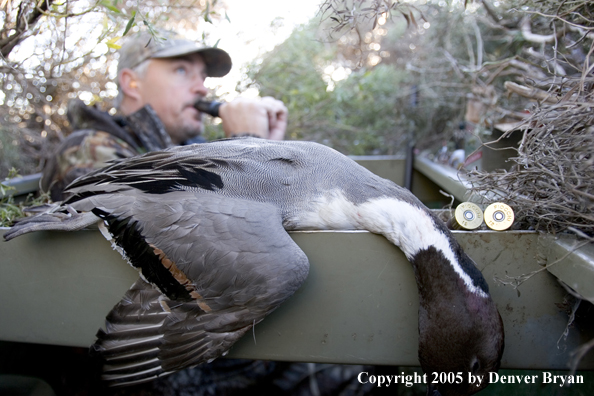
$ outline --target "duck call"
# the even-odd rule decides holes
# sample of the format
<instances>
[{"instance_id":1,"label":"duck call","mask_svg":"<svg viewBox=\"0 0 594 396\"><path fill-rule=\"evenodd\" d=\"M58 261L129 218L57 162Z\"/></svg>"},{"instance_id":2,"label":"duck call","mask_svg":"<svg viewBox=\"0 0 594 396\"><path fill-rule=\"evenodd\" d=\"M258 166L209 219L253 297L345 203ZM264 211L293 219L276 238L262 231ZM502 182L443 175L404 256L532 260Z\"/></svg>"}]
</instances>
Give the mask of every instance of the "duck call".
<instances>
[{"instance_id":1,"label":"duck call","mask_svg":"<svg viewBox=\"0 0 594 396\"><path fill-rule=\"evenodd\" d=\"M194 107L199 111L203 113L208 114L213 117L219 117L219 108L224 103L216 101L208 101L200 99L194 103Z\"/></svg>"}]
</instances>

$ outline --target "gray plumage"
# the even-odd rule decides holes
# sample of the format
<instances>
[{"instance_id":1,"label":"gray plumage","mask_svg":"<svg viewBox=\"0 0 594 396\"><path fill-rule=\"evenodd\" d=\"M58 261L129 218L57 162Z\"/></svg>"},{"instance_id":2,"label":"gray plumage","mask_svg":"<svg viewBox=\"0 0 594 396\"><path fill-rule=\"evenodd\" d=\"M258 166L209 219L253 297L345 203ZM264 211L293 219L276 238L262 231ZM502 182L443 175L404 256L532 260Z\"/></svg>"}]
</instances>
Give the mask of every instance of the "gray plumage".
<instances>
[{"instance_id":1,"label":"gray plumage","mask_svg":"<svg viewBox=\"0 0 594 396\"><path fill-rule=\"evenodd\" d=\"M107 317L105 331L100 331L93 350L105 360L104 378L112 382L133 383L216 358L227 351L234 342L294 293L307 276L309 264L305 255L287 234L287 230L314 229L363 229L382 234L402 249L414 267L420 296L419 325L420 340L419 357L425 372L471 372L476 375L497 370L503 349L503 330L500 317L489 295L485 280L445 226L408 191L373 174L337 152L324 146L306 142L276 142L247 138L168 149L121 161L78 179L67 189L73 196L47 213L21 222L5 235L6 240L39 229L71 230L89 225L101 219L108 228L106 235L129 262L140 270L142 276ZM469 394L481 389L465 383L437 387L443 395Z\"/></svg>"}]
</instances>

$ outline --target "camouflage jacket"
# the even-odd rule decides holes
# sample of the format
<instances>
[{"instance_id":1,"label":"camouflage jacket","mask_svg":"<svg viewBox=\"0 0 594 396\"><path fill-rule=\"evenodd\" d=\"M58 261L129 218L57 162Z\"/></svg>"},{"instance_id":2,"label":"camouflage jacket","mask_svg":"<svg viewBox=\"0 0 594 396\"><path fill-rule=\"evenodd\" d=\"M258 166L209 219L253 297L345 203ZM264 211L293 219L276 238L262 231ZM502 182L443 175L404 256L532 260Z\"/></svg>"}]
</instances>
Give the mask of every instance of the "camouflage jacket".
<instances>
[{"instance_id":1,"label":"camouflage jacket","mask_svg":"<svg viewBox=\"0 0 594 396\"><path fill-rule=\"evenodd\" d=\"M43 191L49 192L53 201L60 201L67 197L63 192L64 188L75 179L91 171L105 166L109 161L122 159L152 151L163 149L172 145L171 141L161 122L153 110L147 106L128 116L111 116L93 107L86 106L79 100L74 100L69 103L68 110L68 118L73 128L73 132L61 143L53 157L48 160L44 169L41 185Z\"/></svg>"}]
</instances>

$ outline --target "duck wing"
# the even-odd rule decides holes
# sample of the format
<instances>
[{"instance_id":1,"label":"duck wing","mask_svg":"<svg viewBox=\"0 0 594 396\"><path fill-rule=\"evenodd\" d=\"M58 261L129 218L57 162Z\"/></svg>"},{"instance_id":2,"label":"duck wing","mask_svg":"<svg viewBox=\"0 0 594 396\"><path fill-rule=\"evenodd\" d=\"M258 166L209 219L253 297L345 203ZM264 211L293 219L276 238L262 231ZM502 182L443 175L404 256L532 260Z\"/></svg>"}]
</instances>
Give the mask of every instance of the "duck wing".
<instances>
[{"instance_id":1,"label":"duck wing","mask_svg":"<svg viewBox=\"0 0 594 396\"><path fill-rule=\"evenodd\" d=\"M273 205L211 194L181 191L154 196L132 189L123 194L107 194L86 198L85 207L92 203L92 213L104 220L113 244L131 264L139 269L142 276L107 316L105 330L100 330L91 351L104 360L103 378L113 385L143 382L174 371L209 361L225 353L239 338L295 292L307 276L309 264L306 256L285 231L277 208Z\"/></svg>"}]
</instances>

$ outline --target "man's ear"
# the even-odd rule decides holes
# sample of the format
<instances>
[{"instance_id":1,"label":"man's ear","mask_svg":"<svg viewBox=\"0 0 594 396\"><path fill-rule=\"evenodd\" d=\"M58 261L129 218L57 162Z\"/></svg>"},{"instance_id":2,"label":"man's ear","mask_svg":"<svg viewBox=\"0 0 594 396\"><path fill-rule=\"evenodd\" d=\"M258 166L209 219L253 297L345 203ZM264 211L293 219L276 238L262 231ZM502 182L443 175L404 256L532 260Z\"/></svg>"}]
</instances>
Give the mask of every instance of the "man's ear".
<instances>
[{"instance_id":1,"label":"man's ear","mask_svg":"<svg viewBox=\"0 0 594 396\"><path fill-rule=\"evenodd\" d=\"M120 88L124 95L136 100L140 99L140 93L138 89L139 84L139 80L137 74L133 70L125 68L121 70L119 76L119 80Z\"/></svg>"}]
</instances>

